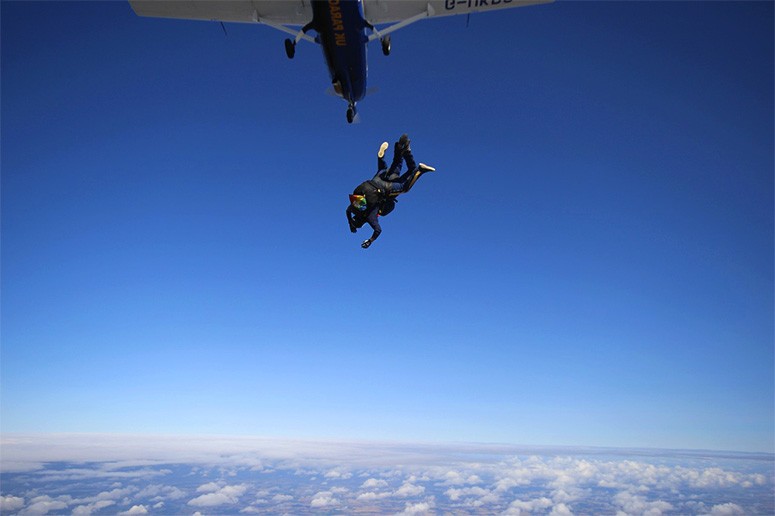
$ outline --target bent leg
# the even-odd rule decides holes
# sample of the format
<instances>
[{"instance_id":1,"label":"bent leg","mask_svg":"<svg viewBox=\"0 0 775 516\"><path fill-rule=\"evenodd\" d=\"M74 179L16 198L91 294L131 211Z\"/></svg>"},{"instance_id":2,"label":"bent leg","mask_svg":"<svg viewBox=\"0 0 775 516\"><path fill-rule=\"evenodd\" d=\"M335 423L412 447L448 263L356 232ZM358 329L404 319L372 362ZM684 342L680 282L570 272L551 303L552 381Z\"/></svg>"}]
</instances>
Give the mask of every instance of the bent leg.
<instances>
[{"instance_id":1,"label":"bent leg","mask_svg":"<svg viewBox=\"0 0 775 516\"><path fill-rule=\"evenodd\" d=\"M378 169L380 172L380 178L388 182L392 182L399 178L400 173L403 162L403 155L397 143L394 145L394 153L392 163L388 169L387 164L383 157L378 154ZM384 154L384 150L382 146L380 150L382 154ZM383 144L384 147L387 144Z\"/></svg>"},{"instance_id":2,"label":"bent leg","mask_svg":"<svg viewBox=\"0 0 775 516\"><path fill-rule=\"evenodd\" d=\"M419 177L428 172L435 171L434 168L421 163L412 171L407 173L402 176L403 182L404 187L402 193L408 192L416 182L419 178Z\"/></svg>"},{"instance_id":3,"label":"bent leg","mask_svg":"<svg viewBox=\"0 0 775 516\"><path fill-rule=\"evenodd\" d=\"M399 178L397 182L390 183L391 187L389 191L391 196L395 197L401 194L409 192L421 175L425 172L416 168L416 169L408 171Z\"/></svg>"},{"instance_id":4,"label":"bent leg","mask_svg":"<svg viewBox=\"0 0 775 516\"><path fill-rule=\"evenodd\" d=\"M409 192L412 187L423 173L420 169L415 169L412 173L407 179L404 183L403 189L403 193Z\"/></svg>"},{"instance_id":5,"label":"bent leg","mask_svg":"<svg viewBox=\"0 0 775 516\"><path fill-rule=\"evenodd\" d=\"M397 142L394 146L394 150L393 159L389 169L385 175L385 179L388 181L395 181L399 178L404 158L402 149Z\"/></svg>"},{"instance_id":6,"label":"bent leg","mask_svg":"<svg viewBox=\"0 0 775 516\"><path fill-rule=\"evenodd\" d=\"M417 167L417 165L410 149L407 148L403 153L403 158L406 163L408 171L414 171Z\"/></svg>"},{"instance_id":7,"label":"bent leg","mask_svg":"<svg viewBox=\"0 0 775 516\"><path fill-rule=\"evenodd\" d=\"M384 180L384 174L379 174L370 180L376 187L380 189L386 194L390 195L394 195L403 191L404 184L403 182L389 181Z\"/></svg>"},{"instance_id":8,"label":"bent leg","mask_svg":"<svg viewBox=\"0 0 775 516\"><path fill-rule=\"evenodd\" d=\"M384 159L384 153L388 146L388 142L383 142L380 146L377 156L378 157L377 172L381 172L387 169L387 165Z\"/></svg>"}]
</instances>

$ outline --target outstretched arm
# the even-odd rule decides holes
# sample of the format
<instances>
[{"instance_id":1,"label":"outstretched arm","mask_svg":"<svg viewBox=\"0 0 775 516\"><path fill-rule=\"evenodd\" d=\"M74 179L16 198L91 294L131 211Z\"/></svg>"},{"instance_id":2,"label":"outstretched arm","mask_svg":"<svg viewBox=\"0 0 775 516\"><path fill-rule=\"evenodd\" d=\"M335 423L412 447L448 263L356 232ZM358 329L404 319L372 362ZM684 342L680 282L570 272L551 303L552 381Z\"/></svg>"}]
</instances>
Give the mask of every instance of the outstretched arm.
<instances>
[{"instance_id":1,"label":"outstretched arm","mask_svg":"<svg viewBox=\"0 0 775 516\"><path fill-rule=\"evenodd\" d=\"M375 208L369 213L367 217L367 221L372 228L373 232L372 236L367 240L363 242L362 247L367 248L378 238L382 231L378 219L378 215L379 209Z\"/></svg>"}]
</instances>

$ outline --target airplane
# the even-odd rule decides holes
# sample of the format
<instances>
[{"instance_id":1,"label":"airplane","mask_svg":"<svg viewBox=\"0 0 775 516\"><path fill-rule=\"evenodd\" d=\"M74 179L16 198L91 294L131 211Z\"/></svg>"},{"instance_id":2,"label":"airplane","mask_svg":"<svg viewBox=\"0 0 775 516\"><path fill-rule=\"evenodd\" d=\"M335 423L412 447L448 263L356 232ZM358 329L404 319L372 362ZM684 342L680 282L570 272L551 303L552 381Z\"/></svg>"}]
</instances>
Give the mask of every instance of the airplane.
<instances>
[{"instance_id":1,"label":"airplane","mask_svg":"<svg viewBox=\"0 0 775 516\"><path fill-rule=\"evenodd\" d=\"M367 94L367 43L380 39L383 55L389 55L391 48L390 33L425 18L458 15L551 2L553 0L186 0L128 0L132 8L138 16L231 22L260 23L294 36L284 41L287 58L294 58L297 43L303 40L321 45L335 94L348 103L346 115L348 123L352 123L357 113L356 105ZM317 34L314 38L307 34L312 30ZM389 25L379 30L376 25Z\"/></svg>"}]
</instances>

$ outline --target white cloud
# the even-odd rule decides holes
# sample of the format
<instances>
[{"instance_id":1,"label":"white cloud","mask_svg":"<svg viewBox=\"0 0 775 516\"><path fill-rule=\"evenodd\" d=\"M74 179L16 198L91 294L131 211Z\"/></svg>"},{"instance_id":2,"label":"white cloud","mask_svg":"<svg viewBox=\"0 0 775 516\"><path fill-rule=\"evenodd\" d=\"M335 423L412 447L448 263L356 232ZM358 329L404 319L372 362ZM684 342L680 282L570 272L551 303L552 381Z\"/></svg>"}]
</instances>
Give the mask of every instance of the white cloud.
<instances>
[{"instance_id":1,"label":"white cloud","mask_svg":"<svg viewBox=\"0 0 775 516\"><path fill-rule=\"evenodd\" d=\"M19 514L24 516L29 515L45 515L50 511L61 510L67 508L70 498L62 499L53 499L48 496L40 496L30 500L30 505L22 510Z\"/></svg>"},{"instance_id":2,"label":"white cloud","mask_svg":"<svg viewBox=\"0 0 775 516\"><path fill-rule=\"evenodd\" d=\"M491 491L478 487L472 487L468 488L453 488L449 489L444 493L453 501L458 501L462 497L468 497L472 496L477 497L484 497L490 495Z\"/></svg>"},{"instance_id":3,"label":"white cloud","mask_svg":"<svg viewBox=\"0 0 775 516\"><path fill-rule=\"evenodd\" d=\"M102 491L95 496L76 499L71 501L72 504L92 504L101 501L115 501L127 497L138 490L134 487L128 487L126 488L117 488L110 491Z\"/></svg>"},{"instance_id":4,"label":"white cloud","mask_svg":"<svg viewBox=\"0 0 775 516\"><path fill-rule=\"evenodd\" d=\"M563 503L561 503L554 506L549 516L571 516L573 513L567 505Z\"/></svg>"},{"instance_id":5,"label":"white cloud","mask_svg":"<svg viewBox=\"0 0 775 516\"><path fill-rule=\"evenodd\" d=\"M388 486L388 484L385 480L379 479L370 478L364 482L361 486L362 488L367 489L379 488Z\"/></svg>"},{"instance_id":6,"label":"white cloud","mask_svg":"<svg viewBox=\"0 0 775 516\"><path fill-rule=\"evenodd\" d=\"M425 492L425 487L415 485L409 482L405 482L394 494L400 497L409 497L418 496Z\"/></svg>"},{"instance_id":7,"label":"white cloud","mask_svg":"<svg viewBox=\"0 0 775 516\"><path fill-rule=\"evenodd\" d=\"M360 501L372 501L386 498L391 496L391 492L383 492L379 493L375 492L366 492L358 495L356 499Z\"/></svg>"},{"instance_id":8,"label":"white cloud","mask_svg":"<svg viewBox=\"0 0 775 516\"><path fill-rule=\"evenodd\" d=\"M505 513L509 515L516 515L529 514L536 511L545 510L553 506L553 502L548 498L543 497L526 501L520 500L516 500L511 503Z\"/></svg>"},{"instance_id":9,"label":"white cloud","mask_svg":"<svg viewBox=\"0 0 775 516\"><path fill-rule=\"evenodd\" d=\"M195 498L189 501L188 505L199 507L211 507L235 503L235 500L225 494L217 493L208 493Z\"/></svg>"},{"instance_id":10,"label":"white cloud","mask_svg":"<svg viewBox=\"0 0 775 516\"><path fill-rule=\"evenodd\" d=\"M127 511L119 513L122 516L132 516L148 514L147 508L143 505L134 505Z\"/></svg>"},{"instance_id":11,"label":"white cloud","mask_svg":"<svg viewBox=\"0 0 775 516\"><path fill-rule=\"evenodd\" d=\"M563 501L572 501L583 495L580 486L613 488L623 491L658 489L665 490L675 490L688 488L705 489L763 486L769 481L761 473L744 473L723 469L719 467L699 468L691 468L680 466L655 465L647 462L634 460L608 461L581 459L570 457L531 457L525 460L514 458L495 465L491 469L496 479L493 486L495 491L506 492L518 486L540 483L554 489L553 498Z\"/></svg>"},{"instance_id":12,"label":"white cloud","mask_svg":"<svg viewBox=\"0 0 775 516\"><path fill-rule=\"evenodd\" d=\"M669 511L673 510L673 506L669 503L661 500L655 501L647 501L645 497L629 492L621 492L614 496L614 503L620 506L625 513L630 514L641 514L645 516L661 516L665 511Z\"/></svg>"},{"instance_id":13,"label":"white cloud","mask_svg":"<svg viewBox=\"0 0 775 516\"><path fill-rule=\"evenodd\" d=\"M196 491L202 493L210 493L218 491L222 486L222 485L214 482L210 482L202 485L198 487Z\"/></svg>"},{"instance_id":14,"label":"white cloud","mask_svg":"<svg viewBox=\"0 0 775 516\"><path fill-rule=\"evenodd\" d=\"M499 492L504 492L509 490L515 487L523 485L529 485L530 481L527 479L519 479L519 480L509 477L505 478L502 478L497 481L494 486L495 490Z\"/></svg>"},{"instance_id":15,"label":"white cloud","mask_svg":"<svg viewBox=\"0 0 775 516\"><path fill-rule=\"evenodd\" d=\"M98 511L105 508L110 506L115 505L115 501L111 500L102 500L90 504L84 505L80 505L74 508L72 512L73 516L90 516L93 512Z\"/></svg>"},{"instance_id":16,"label":"white cloud","mask_svg":"<svg viewBox=\"0 0 775 516\"><path fill-rule=\"evenodd\" d=\"M722 504L713 506L710 514L713 516L732 516L743 515L746 513L744 509L738 505L733 503Z\"/></svg>"},{"instance_id":17,"label":"white cloud","mask_svg":"<svg viewBox=\"0 0 775 516\"><path fill-rule=\"evenodd\" d=\"M713 467L700 470L694 470L682 467L677 467L675 474L682 481L695 487L705 488L712 487L719 487L723 488L755 482L755 478L753 478L749 475L743 475L739 473L726 471L718 467Z\"/></svg>"},{"instance_id":18,"label":"white cloud","mask_svg":"<svg viewBox=\"0 0 775 516\"><path fill-rule=\"evenodd\" d=\"M291 501L295 498L293 496L284 494L278 494L274 496L273 496L272 500L276 503L282 503L290 501Z\"/></svg>"},{"instance_id":19,"label":"white cloud","mask_svg":"<svg viewBox=\"0 0 775 516\"><path fill-rule=\"evenodd\" d=\"M340 501L334 497L332 491L323 491L317 493L312 499L310 503L311 507L322 507L339 505Z\"/></svg>"},{"instance_id":20,"label":"white cloud","mask_svg":"<svg viewBox=\"0 0 775 516\"><path fill-rule=\"evenodd\" d=\"M168 500L176 500L185 497L185 492L179 488L172 486L168 486L157 484L153 484L145 487L135 495L138 498L150 498L155 501Z\"/></svg>"},{"instance_id":21,"label":"white cloud","mask_svg":"<svg viewBox=\"0 0 775 516\"><path fill-rule=\"evenodd\" d=\"M130 470L116 470L112 467L107 467L100 463L97 467L89 468L69 468L66 470L41 470L37 473L41 479L47 482L72 481L78 481L96 479L118 478L125 479L144 479L159 476L169 475L171 471L167 469L158 469L146 468Z\"/></svg>"},{"instance_id":22,"label":"white cloud","mask_svg":"<svg viewBox=\"0 0 775 516\"><path fill-rule=\"evenodd\" d=\"M406 515L427 514L431 512L435 506L433 500L423 501L425 502L411 503L407 503L404 510L400 515Z\"/></svg>"},{"instance_id":23,"label":"white cloud","mask_svg":"<svg viewBox=\"0 0 775 516\"><path fill-rule=\"evenodd\" d=\"M583 490L576 487L569 487L566 489L559 489L552 492L551 495L552 500L557 503L561 503L570 502L577 500L583 497L591 491L587 490Z\"/></svg>"},{"instance_id":24,"label":"white cloud","mask_svg":"<svg viewBox=\"0 0 775 516\"><path fill-rule=\"evenodd\" d=\"M234 504L238 503L239 499L247 490L247 485L243 484L231 486L227 485L223 487L218 487L216 491L210 491L213 487L212 483L200 486L200 489L204 488L204 491L197 491L207 493L188 501L188 505L199 507L212 507L229 504Z\"/></svg>"},{"instance_id":25,"label":"white cloud","mask_svg":"<svg viewBox=\"0 0 775 516\"><path fill-rule=\"evenodd\" d=\"M11 496L0 496L0 512L6 512L15 511L23 507L25 503L25 499L21 497Z\"/></svg>"},{"instance_id":26,"label":"white cloud","mask_svg":"<svg viewBox=\"0 0 775 516\"><path fill-rule=\"evenodd\" d=\"M348 479L352 477L352 473L336 468L329 471L324 474L325 478L332 479L340 479L344 480Z\"/></svg>"},{"instance_id":27,"label":"white cloud","mask_svg":"<svg viewBox=\"0 0 775 516\"><path fill-rule=\"evenodd\" d=\"M469 475L461 474L459 471L451 470L444 475L443 480L440 485L453 485L476 484L481 483L481 479L475 475Z\"/></svg>"}]
</instances>

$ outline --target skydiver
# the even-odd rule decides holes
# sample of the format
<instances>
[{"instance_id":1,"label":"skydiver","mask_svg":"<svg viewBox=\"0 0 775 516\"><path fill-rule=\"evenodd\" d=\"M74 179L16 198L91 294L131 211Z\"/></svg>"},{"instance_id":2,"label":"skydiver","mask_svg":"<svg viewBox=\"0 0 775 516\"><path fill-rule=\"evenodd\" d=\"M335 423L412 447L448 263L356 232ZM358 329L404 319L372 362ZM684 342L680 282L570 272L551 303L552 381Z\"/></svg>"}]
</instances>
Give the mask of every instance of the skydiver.
<instances>
[{"instance_id":1,"label":"skydiver","mask_svg":"<svg viewBox=\"0 0 775 516\"><path fill-rule=\"evenodd\" d=\"M378 153L378 170L376 175L371 179L360 184L349 197L351 202L346 211L347 220L352 234L367 223L372 227L373 233L370 238L362 242L361 247L367 249L380 235L381 229L378 219L379 214L385 216L394 209L397 196L410 190L421 175L436 169L422 163L416 165L410 147L410 140L404 133L394 145L394 151L393 160L389 169L384 159L384 154L389 146L387 142L382 143ZM400 175L403 160L405 161L408 169L406 173Z\"/></svg>"}]
</instances>

